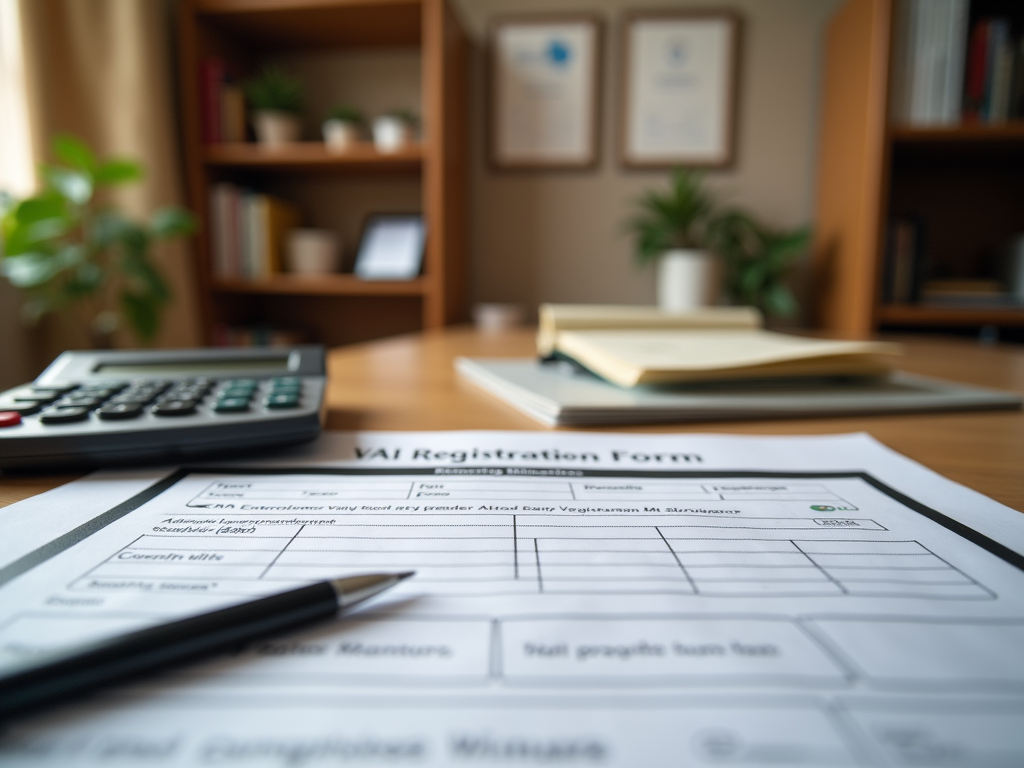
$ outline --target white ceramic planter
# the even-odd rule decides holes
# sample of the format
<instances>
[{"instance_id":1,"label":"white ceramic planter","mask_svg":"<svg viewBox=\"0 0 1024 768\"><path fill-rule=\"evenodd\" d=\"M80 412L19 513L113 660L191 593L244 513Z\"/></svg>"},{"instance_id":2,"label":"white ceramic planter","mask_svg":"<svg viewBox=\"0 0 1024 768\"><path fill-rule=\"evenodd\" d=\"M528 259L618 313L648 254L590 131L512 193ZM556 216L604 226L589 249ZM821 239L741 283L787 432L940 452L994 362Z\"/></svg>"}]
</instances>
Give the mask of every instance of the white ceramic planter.
<instances>
[{"instance_id":1,"label":"white ceramic planter","mask_svg":"<svg viewBox=\"0 0 1024 768\"><path fill-rule=\"evenodd\" d=\"M690 249L676 249L664 252L657 262L657 288L659 308L664 311L677 313L715 304L720 292L720 272L717 259L709 251Z\"/></svg>"},{"instance_id":2,"label":"white ceramic planter","mask_svg":"<svg viewBox=\"0 0 1024 768\"><path fill-rule=\"evenodd\" d=\"M269 146L280 146L298 141L301 133L301 122L299 117L291 113L272 110L262 110L254 113L253 118L253 125L258 142L262 145Z\"/></svg>"},{"instance_id":3,"label":"white ceramic planter","mask_svg":"<svg viewBox=\"0 0 1024 768\"><path fill-rule=\"evenodd\" d=\"M377 150L382 153L393 153L399 151L414 140L411 126L405 121L395 117L387 116L375 118L372 128L374 144Z\"/></svg>"},{"instance_id":4,"label":"white ceramic planter","mask_svg":"<svg viewBox=\"0 0 1024 768\"><path fill-rule=\"evenodd\" d=\"M340 265L340 250L337 235L330 230L303 228L290 230L286 238L286 265L291 273L307 275L321 275L336 272Z\"/></svg>"},{"instance_id":5,"label":"white ceramic planter","mask_svg":"<svg viewBox=\"0 0 1024 768\"><path fill-rule=\"evenodd\" d=\"M358 125L352 122L335 119L330 119L323 123L322 128L325 145L328 150L334 152L344 152L360 141L360 131Z\"/></svg>"}]
</instances>

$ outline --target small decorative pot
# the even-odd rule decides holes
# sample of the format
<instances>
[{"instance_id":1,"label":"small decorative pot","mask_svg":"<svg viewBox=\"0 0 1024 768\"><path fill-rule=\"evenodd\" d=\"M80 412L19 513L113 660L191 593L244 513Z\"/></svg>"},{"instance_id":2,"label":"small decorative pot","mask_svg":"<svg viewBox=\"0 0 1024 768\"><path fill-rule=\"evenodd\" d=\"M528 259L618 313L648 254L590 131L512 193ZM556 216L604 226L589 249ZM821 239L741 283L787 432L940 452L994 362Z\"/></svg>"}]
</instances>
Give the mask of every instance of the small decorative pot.
<instances>
[{"instance_id":1,"label":"small decorative pot","mask_svg":"<svg viewBox=\"0 0 1024 768\"><path fill-rule=\"evenodd\" d=\"M382 116L375 119L372 127L374 144L377 150L382 153L393 153L399 151L413 140L412 128L406 121L394 116Z\"/></svg>"},{"instance_id":2,"label":"small decorative pot","mask_svg":"<svg viewBox=\"0 0 1024 768\"><path fill-rule=\"evenodd\" d=\"M286 237L286 264L289 272L306 275L319 275L328 274L338 271L340 264L340 250L337 235L331 230L304 228L289 230Z\"/></svg>"},{"instance_id":3,"label":"small decorative pot","mask_svg":"<svg viewBox=\"0 0 1024 768\"><path fill-rule=\"evenodd\" d=\"M261 110L255 112L253 116L253 124L257 139L260 144L267 146L277 146L298 142L301 132L301 122L298 116L291 113L274 110Z\"/></svg>"},{"instance_id":4,"label":"small decorative pot","mask_svg":"<svg viewBox=\"0 0 1024 768\"><path fill-rule=\"evenodd\" d=\"M325 145L329 151L338 151L342 152L350 148L360 140L360 132L358 124L349 121L334 119L329 119L323 123L322 128Z\"/></svg>"},{"instance_id":5,"label":"small decorative pot","mask_svg":"<svg viewBox=\"0 0 1024 768\"><path fill-rule=\"evenodd\" d=\"M683 312L717 303L721 279L718 263L713 254L705 250L689 249L674 249L665 252L659 257L657 267L657 282L658 304L660 309L667 312Z\"/></svg>"}]
</instances>

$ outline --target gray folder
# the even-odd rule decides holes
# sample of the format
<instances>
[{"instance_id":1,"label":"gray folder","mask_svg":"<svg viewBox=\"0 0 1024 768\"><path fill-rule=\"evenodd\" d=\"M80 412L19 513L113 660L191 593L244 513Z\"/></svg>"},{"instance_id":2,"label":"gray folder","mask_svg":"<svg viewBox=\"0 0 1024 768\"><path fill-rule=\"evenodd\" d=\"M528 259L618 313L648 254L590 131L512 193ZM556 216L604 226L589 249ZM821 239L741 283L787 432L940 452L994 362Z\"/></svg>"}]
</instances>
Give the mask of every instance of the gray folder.
<instances>
[{"instance_id":1,"label":"gray folder","mask_svg":"<svg viewBox=\"0 0 1024 768\"><path fill-rule=\"evenodd\" d=\"M778 380L707 383L658 387L621 388L567 362L541 362L536 359L480 358L458 358L455 364L459 375L533 418L549 426L575 426L654 423L953 410L1021 408L1021 395L899 372L883 378Z\"/></svg>"}]
</instances>

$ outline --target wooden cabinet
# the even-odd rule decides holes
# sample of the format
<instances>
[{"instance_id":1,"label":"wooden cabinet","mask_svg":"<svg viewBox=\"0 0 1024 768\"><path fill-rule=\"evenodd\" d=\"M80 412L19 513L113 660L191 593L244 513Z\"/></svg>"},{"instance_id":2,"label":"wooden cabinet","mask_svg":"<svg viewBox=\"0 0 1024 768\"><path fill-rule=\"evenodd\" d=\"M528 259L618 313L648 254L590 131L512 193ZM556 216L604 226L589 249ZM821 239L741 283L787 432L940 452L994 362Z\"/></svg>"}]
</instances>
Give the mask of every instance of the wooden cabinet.
<instances>
[{"instance_id":1,"label":"wooden cabinet","mask_svg":"<svg viewBox=\"0 0 1024 768\"><path fill-rule=\"evenodd\" d=\"M185 0L180 7L180 80L189 206L208 224L211 186L225 180L284 198L304 211L303 225L333 229L340 235L350 257L357 243L364 218L371 213L423 211L428 234L422 275L414 280L367 282L345 273L313 277L276 273L260 280L226 279L213 274L208 225L196 237L197 276L208 343L219 325L265 324L306 333L310 340L335 345L459 321L465 315L465 190L467 169L466 106L468 41L458 20L445 0ZM402 94L417 93L420 104L381 104L422 110L421 142L396 154L380 154L368 143L343 154L328 153L319 138L324 103L305 113L306 141L270 151L254 143L210 144L203 143L200 72L209 58L217 58L239 77L251 76L268 62L334 68L359 65L348 79L376 97L385 99L396 69L387 62L397 60L404 75Z\"/></svg>"},{"instance_id":2,"label":"wooden cabinet","mask_svg":"<svg viewBox=\"0 0 1024 768\"><path fill-rule=\"evenodd\" d=\"M818 322L823 328L850 336L862 336L884 329L976 329L992 325L1019 334L1024 325L1024 307L979 307L884 303L882 290L889 220L907 213L921 218L927 231L926 250L932 276L945 279L995 278L994 251L1012 236L1024 233L1024 122L932 128L894 126L888 117L894 0L849 0L834 16L827 33L823 87L814 268L815 299ZM979 13L1008 13L1019 24L1024 5L991 2L972 7L972 20Z\"/></svg>"}]
</instances>

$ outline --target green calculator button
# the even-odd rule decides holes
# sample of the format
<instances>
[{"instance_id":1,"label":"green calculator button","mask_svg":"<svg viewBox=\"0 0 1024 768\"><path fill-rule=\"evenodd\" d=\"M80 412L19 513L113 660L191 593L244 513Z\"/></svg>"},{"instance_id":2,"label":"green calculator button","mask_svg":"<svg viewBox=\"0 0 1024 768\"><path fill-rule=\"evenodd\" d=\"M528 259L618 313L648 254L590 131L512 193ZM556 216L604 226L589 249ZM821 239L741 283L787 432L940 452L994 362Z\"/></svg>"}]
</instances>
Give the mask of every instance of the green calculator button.
<instances>
[{"instance_id":1,"label":"green calculator button","mask_svg":"<svg viewBox=\"0 0 1024 768\"><path fill-rule=\"evenodd\" d=\"M220 391L217 396L219 400L233 398L243 398L247 399L251 397L254 391L254 388L239 387L233 387Z\"/></svg>"},{"instance_id":2,"label":"green calculator button","mask_svg":"<svg viewBox=\"0 0 1024 768\"><path fill-rule=\"evenodd\" d=\"M266 399L264 404L270 409L298 407L299 402L298 394L288 393L270 394Z\"/></svg>"},{"instance_id":3,"label":"green calculator button","mask_svg":"<svg viewBox=\"0 0 1024 768\"><path fill-rule=\"evenodd\" d=\"M246 378L238 379L228 380L223 383L227 388L244 387L255 388L258 383L256 379Z\"/></svg>"},{"instance_id":4,"label":"green calculator button","mask_svg":"<svg viewBox=\"0 0 1024 768\"><path fill-rule=\"evenodd\" d=\"M269 394L293 394L298 395L301 391L301 385L273 385L270 390Z\"/></svg>"},{"instance_id":5,"label":"green calculator button","mask_svg":"<svg viewBox=\"0 0 1024 768\"><path fill-rule=\"evenodd\" d=\"M277 377L270 380L272 385L275 389L281 386L301 386L301 381L300 377L291 376L289 377Z\"/></svg>"},{"instance_id":6,"label":"green calculator button","mask_svg":"<svg viewBox=\"0 0 1024 768\"><path fill-rule=\"evenodd\" d=\"M213 406L213 410L218 413L226 413L243 412L249 409L249 397L232 397L230 398L223 398L217 401Z\"/></svg>"}]
</instances>

